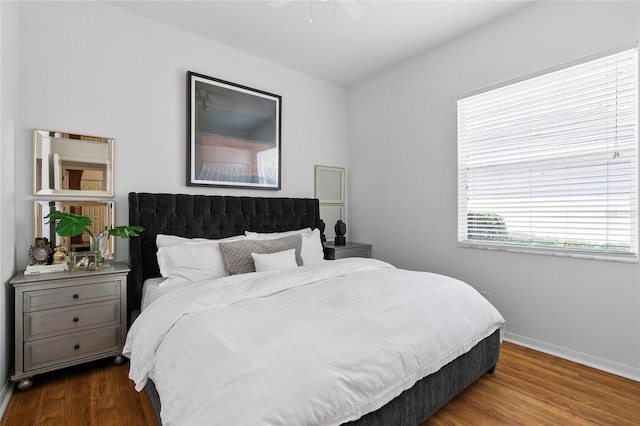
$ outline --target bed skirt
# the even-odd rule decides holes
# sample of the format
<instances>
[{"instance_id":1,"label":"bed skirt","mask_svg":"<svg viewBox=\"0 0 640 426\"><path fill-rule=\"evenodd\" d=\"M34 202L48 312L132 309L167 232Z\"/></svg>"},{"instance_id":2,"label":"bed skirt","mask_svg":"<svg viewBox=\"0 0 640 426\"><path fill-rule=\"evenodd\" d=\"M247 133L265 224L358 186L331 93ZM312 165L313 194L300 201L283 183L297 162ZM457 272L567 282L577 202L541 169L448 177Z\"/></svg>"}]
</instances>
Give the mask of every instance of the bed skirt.
<instances>
[{"instance_id":1,"label":"bed skirt","mask_svg":"<svg viewBox=\"0 0 640 426\"><path fill-rule=\"evenodd\" d=\"M500 336L500 330L496 330L493 334L481 341L469 351L443 367L438 371L421 379L412 387L404 392L376 411L367 414L356 420L346 423L346 425L353 426L419 425L432 415L454 397L487 372L492 371L498 360L501 341ZM159 426L161 425L160 414L160 399L152 380L147 380L146 389L154 409Z\"/></svg>"}]
</instances>

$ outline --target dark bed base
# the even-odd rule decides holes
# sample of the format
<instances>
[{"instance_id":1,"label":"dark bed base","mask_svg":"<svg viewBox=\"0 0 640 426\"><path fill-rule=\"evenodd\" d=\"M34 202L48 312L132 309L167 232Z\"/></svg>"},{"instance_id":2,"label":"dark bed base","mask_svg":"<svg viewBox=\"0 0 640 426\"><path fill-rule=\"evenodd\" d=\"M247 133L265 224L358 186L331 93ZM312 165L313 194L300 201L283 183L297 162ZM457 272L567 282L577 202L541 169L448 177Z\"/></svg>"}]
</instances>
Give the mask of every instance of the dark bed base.
<instances>
[{"instance_id":1,"label":"dark bed base","mask_svg":"<svg viewBox=\"0 0 640 426\"><path fill-rule=\"evenodd\" d=\"M221 238L241 234L246 230L261 232L277 232L308 227L324 230L324 225L320 219L318 199L269 198L141 193L129 193L129 225L142 225L145 229L140 236L130 240L130 272L128 278L128 311L131 324L140 308L143 280L160 276L156 255L156 235L160 233L188 237ZM356 426L419 425L446 403L485 373L496 367L500 348L500 333L498 329L470 350L435 373L420 380L412 387L381 408L347 424ZM153 382L148 381L147 390L160 423L160 401Z\"/></svg>"},{"instance_id":2,"label":"dark bed base","mask_svg":"<svg viewBox=\"0 0 640 426\"><path fill-rule=\"evenodd\" d=\"M419 425L485 373L493 373L498 359L500 344L500 330L496 330L493 334L479 342L474 348L443 367L438 371L420 380L411 388L407 390L381 408L347 424L347 425L354 426Z\"/></svg>"},{"instance_id":3,"label":"dark bed base","mask_svg":"<svg viewBox=\"0 0 640 426\"><path fill-rule=\"evenodd\" d=\"M492 335L484 339L468 352L462 355L436 372L420 380L413 386L376 411L367 414L358 419L344 424L350 426L398 426L419 425L485 373L492 373L498 360L498 356L500 345L500 331L496 330ZM146 386L147 393L153 406L159 426L161 425L160 412L161 403L153 381L149 380Z\"/></svg>"}]
</instances>

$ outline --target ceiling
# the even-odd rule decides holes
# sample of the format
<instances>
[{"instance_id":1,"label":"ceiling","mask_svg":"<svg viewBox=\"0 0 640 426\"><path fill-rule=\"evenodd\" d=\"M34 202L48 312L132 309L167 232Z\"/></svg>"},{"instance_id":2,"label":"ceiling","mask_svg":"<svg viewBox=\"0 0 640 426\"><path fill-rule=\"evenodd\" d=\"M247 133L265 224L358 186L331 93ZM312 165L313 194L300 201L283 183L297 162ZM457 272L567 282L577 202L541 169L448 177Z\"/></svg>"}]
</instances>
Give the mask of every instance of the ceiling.
<instances>
[{"instance_id":1,"label":"ceiling","mask_svg":"<svg viewBox=\"0 0 640 426\"><path fill-rule=\"evenodd\" d=\"M222 44L342 86L348 86L401 62L487 24L530 3L524 0L498 1L474 0L470 1L392 0L360 0L364 13L355 20L341 3L354 0L277 0L281 7L273 7L270 0L258 0L248 1L236 0L232 1L108 1L114 6Z\"/></svg>"}]
</instances>

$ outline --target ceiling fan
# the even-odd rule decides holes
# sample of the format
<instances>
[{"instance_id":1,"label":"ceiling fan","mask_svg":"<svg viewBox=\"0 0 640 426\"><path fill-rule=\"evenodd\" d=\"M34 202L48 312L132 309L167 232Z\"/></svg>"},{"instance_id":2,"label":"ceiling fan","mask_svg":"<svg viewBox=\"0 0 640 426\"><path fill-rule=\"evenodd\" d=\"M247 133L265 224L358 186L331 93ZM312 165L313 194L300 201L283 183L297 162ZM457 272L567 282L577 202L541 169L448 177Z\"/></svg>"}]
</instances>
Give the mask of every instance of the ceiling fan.
<instances>
[{"instance_id":1,"label":"ceiling fan","mask_svg":"<svg viewBox=\"0 0 640 426\"><path fill-rule=\"evenodd\" d=\"M232 111L237 109L233 102L226 100L224 94L220 93L215 94L214 98L217 100L213 101L215 100L210 97L209 91L205 88L196 88L195 95L195 101L200 102L200 108L204 111L208 111L212 105L214 109L219 110L223 109L225 110Z\"/></svg>"},{"instance_id":2,"label":"ceiling fan","mask_svg":"<svg viewBox=\"0 0 640 426\"><path fill-rule=\"evenodd\" d=\"M347 13L354 20L359 18L364 15L364 8L359 0L322 0L323 2L327 1L331 1L340 5ZM274 8L279 8L284 6L292 1L297 1L295 0L270 0L269 5ZM313 0L303 0L305 1L309 1L310 7Z\"/></svg>"}]
</instances>

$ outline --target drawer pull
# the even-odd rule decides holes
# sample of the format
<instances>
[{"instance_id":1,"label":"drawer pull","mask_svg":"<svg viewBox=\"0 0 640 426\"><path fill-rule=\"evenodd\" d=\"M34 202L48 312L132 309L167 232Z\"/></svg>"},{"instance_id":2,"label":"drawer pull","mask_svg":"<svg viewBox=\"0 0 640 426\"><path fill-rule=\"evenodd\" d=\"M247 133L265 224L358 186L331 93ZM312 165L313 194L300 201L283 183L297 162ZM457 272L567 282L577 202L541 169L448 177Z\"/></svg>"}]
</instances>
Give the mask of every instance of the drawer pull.
<instances>
[{"instance_id":1,"label":"drawer pull","mask_svg":"<svg viewBox=\"0 0 640 426\"><path fill-rule=\"evenodd\" d=\"M79 297L79 295L78 294L74 294L73 297L73 299L78 299Z\"/></svg>"},{"instance_id":2,"label":"drawer pull","mask_svg":"<svg viewBox=\"0 0 640 426\"><path fill-rule=\"evenodd\" d=\"M79 344L75 344L74 347L75 351L76 350L80 348L80 345Z\"/></svg>"},{"instance_id":3,"label":"drawer pull","mask_svg":"<svg viewBox=\"0 0 640 426\"><path fill-rule=\"evenodd\" d=\"M73 322L78 322L79 320L79 318L78 317L74 317L73 320Z\"/></svg>"}]
</instances>

